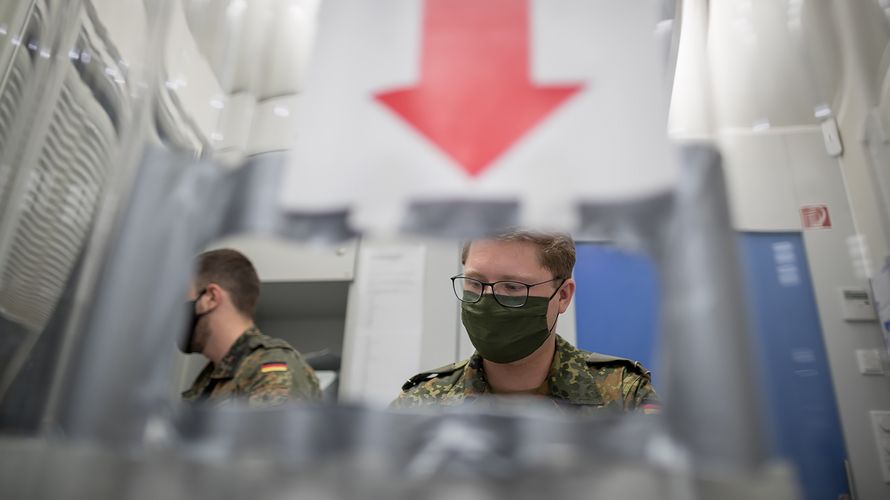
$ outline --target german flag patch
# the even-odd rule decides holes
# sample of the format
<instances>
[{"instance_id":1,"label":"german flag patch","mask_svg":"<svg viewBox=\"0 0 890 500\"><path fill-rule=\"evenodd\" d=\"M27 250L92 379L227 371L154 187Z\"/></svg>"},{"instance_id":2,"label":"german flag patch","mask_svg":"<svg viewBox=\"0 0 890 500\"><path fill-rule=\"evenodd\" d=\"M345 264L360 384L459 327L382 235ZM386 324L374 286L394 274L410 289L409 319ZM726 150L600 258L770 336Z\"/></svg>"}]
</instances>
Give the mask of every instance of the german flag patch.
<instances>
[{"instance_id":1,"label":"german flag patch","mask_svg":"<svg viewBox=\"0 0 890 500\"><path fill-rule=\"evenodd\" d=\"M287 363L283 362L270 362L268 363L263 363L260 368L260 373L280 372L284 372L288 370Z\"/></svg>"},{"instance_id":2,"label":"german flag patch","mask_svg":"<svg viewBox=\"0 0 890 500\"><path fill-rule=\"evenodd\" d=\"M662 405L657 403L647 403L640 406L640 407L644 414L650 415L653 414L660 414L662 411Z\"/></svg>"}]
</instances>

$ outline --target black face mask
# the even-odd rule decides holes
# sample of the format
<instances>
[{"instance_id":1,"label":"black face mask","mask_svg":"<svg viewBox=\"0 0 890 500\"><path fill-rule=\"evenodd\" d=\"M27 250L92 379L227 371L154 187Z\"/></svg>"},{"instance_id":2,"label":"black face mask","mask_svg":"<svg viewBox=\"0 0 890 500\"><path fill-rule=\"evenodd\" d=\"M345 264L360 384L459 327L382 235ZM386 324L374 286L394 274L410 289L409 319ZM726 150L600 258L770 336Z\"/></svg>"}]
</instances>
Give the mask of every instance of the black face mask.
<instances>
[{"instance_id":1,"label":"black face mask","mask_svg":"<svg viewBox=\"0 0 890 500\"><path fill-rule=\"evenodd\" d=\"M197 314L195 310L196 303L206 291L206 289L199 292L195 300L187 301L186 303L186 307L188 311L187 316L189 318L188 327L180 336L178 342L178 347L180 351L186 354L193 353L193 340L195 332L199 319L207 313Z\"/></svg>"}]
</instances>

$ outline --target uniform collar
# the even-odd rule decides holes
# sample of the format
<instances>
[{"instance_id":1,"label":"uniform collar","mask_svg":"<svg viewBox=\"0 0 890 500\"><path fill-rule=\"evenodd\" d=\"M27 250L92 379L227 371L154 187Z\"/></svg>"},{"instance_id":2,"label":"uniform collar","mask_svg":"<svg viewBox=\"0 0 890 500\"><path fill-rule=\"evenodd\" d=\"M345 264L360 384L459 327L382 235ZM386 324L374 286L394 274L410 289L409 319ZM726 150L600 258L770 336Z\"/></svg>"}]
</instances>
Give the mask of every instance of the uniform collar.
<instances>
[{"instance_id":1,"label":"uniform collar","mask_svg":"<svg viewBox=\"0 0 890 500\"><path fill-rule=\"evenodd\" d=\"M602 404L602 399L597 390L592 395L589 389L594 386L594 379L587 365L588 353L576 348L560 336L556 334L556 346L548 377L549 397L573 403L590 404ZM492 393L485 376L482 359L478 352L474 352L464 369L463 379L464 383L463 391L465 396L473 396Z\"/></svg>"},{"instance_id":2,"label":"uniform collar","mask_svg":"<svg viewBox=\"0 0 890 500\"><path fill-rule=\"evenodd\" d=\"M254 341L261 333L256 326L252 325L243 332L233 344L229 350L219 363L214 365L213 370L210 377L216 379L232 378L236 370L245 356L252 352Z\"/></svg>"},{"instance_id":3,"label":"uniform collar","mask_svg":"<svg viewBox=\"0 0 890 500\"><path fill-rule=\"evenodd\" d=\"M483 358L475 351L464 368L464 373L462 378L463 384L463 392L464 396L473 396L491 393L484 371L482 360Z\"/></svg>"}]
</instances>

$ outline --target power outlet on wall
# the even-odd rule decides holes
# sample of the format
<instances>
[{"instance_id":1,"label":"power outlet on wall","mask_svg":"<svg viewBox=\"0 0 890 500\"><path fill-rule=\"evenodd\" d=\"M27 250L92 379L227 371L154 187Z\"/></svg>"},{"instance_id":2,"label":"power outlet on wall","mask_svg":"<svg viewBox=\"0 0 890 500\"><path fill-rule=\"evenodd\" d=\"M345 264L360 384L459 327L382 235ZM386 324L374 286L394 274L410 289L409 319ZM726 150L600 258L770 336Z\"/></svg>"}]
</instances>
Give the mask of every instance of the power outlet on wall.
<instances>
[{"instance_id":1,"label":"power outlet on wall","mask_svg":"<svg viewBox=\"0 0 890 500\"><path fill-rule=\"evenodd\" d=\"M881 351L877 349L861 349L856 351L858 366L861 374L866 375L885 375L885 359L883 359Z\"/></svg>"}]
</instances>

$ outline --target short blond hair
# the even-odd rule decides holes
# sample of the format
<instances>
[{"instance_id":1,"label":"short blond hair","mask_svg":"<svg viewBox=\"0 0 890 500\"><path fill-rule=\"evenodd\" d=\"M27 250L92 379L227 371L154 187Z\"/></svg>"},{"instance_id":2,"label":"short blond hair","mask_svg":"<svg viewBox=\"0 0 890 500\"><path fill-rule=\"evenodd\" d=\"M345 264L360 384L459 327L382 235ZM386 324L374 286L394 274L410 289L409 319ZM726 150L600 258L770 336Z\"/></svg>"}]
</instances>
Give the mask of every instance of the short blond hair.
<instances>
[{"instance_id":1,"label":"short blond hair","mask_svg":"<svg viewBox=\"0 0 890 500\"><path fill-rule=\"evenodd\" d=\"M557 232L543 232L523 230L511 230L496 235L489 239L496 241L533 243L537 247L540 264L557 278L571 278L576 259L576 251L574 242L569 234ZM462 265L466 263L467 258L472 241L468 241L463 246L461 258Z\"/></svg>"}]
</instances>

